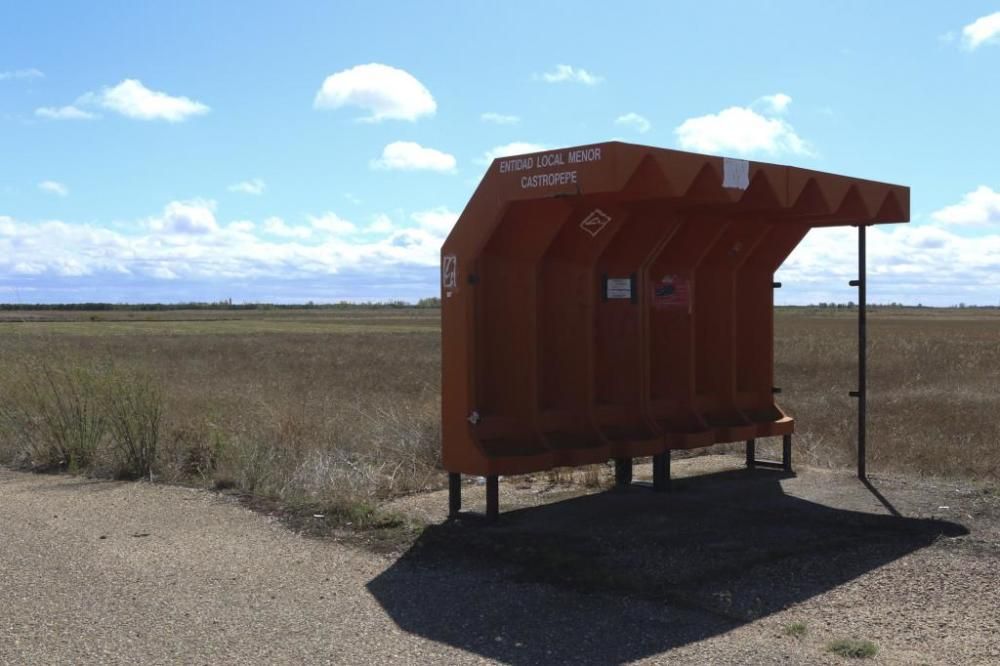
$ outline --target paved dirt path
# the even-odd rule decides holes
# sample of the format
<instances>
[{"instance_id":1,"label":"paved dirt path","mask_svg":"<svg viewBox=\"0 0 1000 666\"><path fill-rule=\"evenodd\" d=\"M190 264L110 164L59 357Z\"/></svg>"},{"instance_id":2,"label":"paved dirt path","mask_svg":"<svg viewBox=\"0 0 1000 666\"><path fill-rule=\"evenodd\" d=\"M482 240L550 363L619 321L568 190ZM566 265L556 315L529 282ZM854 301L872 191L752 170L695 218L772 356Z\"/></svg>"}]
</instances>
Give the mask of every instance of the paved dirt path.
<instances>
[{"instance_id":1,"label":"paved dirt path","mask_svg":"<svg viewBox=\"0 0 1000 666\"><path fill-rule=\"evenodd\" d=\"M205 492L146 484L95 482L67 477L37 476L0 471L0 663L364 663L470 661L462 652L401 632L364 588L390 561L357 549L296 536L277 523Z\"/></svg>"},{"instance_id":2,"label":"paved dirt path","mask_svg":"<svg viewBox=\"0 0 1000 666\"><path fill-rule=\"evenodd\" d=\"M801 470L796 478L730 478L729 461L690 460L675 465L677 491L667 498L636 489L627 493L603 493L551 503L569 491L528 482L504 484L506 508L547 502L536 509L510 512L498 527L484 528L471 520L439 526L444 497L438 492L407 499L398 506L433 523L402 556L380 556L351 545L297 536L277 522L208 492L138 483L118 483L0 471L0 663L623 663L844 663L825 649L831 639L854 636L876 640L882 651L871 663L995 663L1000 660L999 513L994 495L946 486L881 483L880 490L902 518L893 518L884 504L843 474ZM783 630L791 622L802 622L809 628L804 638L789 637ZM481 489L471 485L466 492L469 507L481 501ZM703 532L716 521L724 532ZM770 500L748 502L744 492ZM911 519L931 515L947 522Z\"/></svg>"}]
</instances>

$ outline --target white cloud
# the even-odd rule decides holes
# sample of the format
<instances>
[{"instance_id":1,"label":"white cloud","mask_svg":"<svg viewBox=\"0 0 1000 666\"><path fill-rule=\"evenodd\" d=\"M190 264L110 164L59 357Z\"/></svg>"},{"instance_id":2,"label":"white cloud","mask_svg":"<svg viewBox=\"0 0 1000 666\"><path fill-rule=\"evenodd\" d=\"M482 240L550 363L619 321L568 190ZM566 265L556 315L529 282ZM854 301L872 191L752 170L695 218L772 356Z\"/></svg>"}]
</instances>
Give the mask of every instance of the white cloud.
<instances>
[{"instance_id":1,"label":"white cloud","mask_svg":"<svg viewBox=\"0 0 1000 666\"><path fill-rule=\"evenodd\" d=\"M983 225L988 224L1000 226L1000 191L995 191L990 187L983 185L973 191L965 194L961 202L947 206L933 213L932 218L939 222L958 225Z\"/></svg>"},{"instance_id":2,"label":"white cloud","mask_svg":"<svg viewBox=\"0 0 1000 666\"><path fill-rule=\"evenodd\" d=\"M14 265L12 271L14 274L25 275L39 275L45 272L46 268L45 264L34 262L25 262L21 261Z\"/></svg>"},{"instance_id":3,"label":"white cloud","mask_svg":"<svg viewBox=\"0 0 1000 666\"><path fill-rule=\"evenodd\" d=\"M68 197L69 191L66 185L56 181L46 180L38 183L38 189L49 194L52 194L61 197Z\"/></svg>"},{"instance_id":4,"label":"white cloud","mask_svg":"<svg viewBox=\"0 0 1000 666\"><path fill-rule=\"evenodd\" d=\"M266 190L266 184L261 178L255 178L250 180L237 183L230 185L227 189L232 192L236 192L254 195L260 195Z\"/></svg>"},{"instance_id":5,"label":"white cloud","mask_svg":"<svg viewBox=\"0 0 1000 666\"><path fill-rule=\"evenodd\" d=\"M543 80L550 83L569 82L575 82L590 86L596 85L604 80L603 77L597 76L582 68L575 68L569 65L563 64L558 64L553 71L544 73L539 77Z\"/></svg>"},{"instance_id":6,"label":"white cloud","mask_svg":"<svg viewBox=\"0 0 1000 666\"><path fill-rule=\"evenodd\" d=\"M780 92L775 94L762 96L758 101L767 107L773 113L780 114L785 112L793 99L788 95Z\"/></svg>"},{"instance_id":7,"label":"white cloud","mask_svg":"<svg viewBox=\"0 0 1000 666\"><path fill-rule=\"evenodd\" d=\"M328 76L315 96L314 107L318 109L336 109L346 106L357 106L371 113L362 120L377 122L387 119L415 120L421 116L432 115L436 112L436 102L427 88L407 71L379 63L371 63L353 67Z\"/></svg>"},{"instance_id":8,"label":"white cloud","mask_svg":"<svg viewBox=\"0 0 1000 666\"><path fill-rule=\"evenodd\" d=\"M73 105L68 105L60 107L40 107L36 109L34 113L38 117L54 120L88 120L97 118L98 116L92 112L81 109Z\"/></svg>"},{"instance_id":9,"label":"white cloud","mask_svg":"<svg viewBox=\"0 0 1000 666\"><path fill-rule=\"evenodd\" d=\"M25 69L8 71L0 71L0 81L7 80L27 80L40 78L44 78L44 73L37 69L33 68L29 68Z\"/></svg>"},{"instance_id":10,"label":"white cloud","mask_svg":"<svg viewBox=\"0 0 1000 666\"><path fill-rule=\"evenodd\" d=\"M357 230L355 225L332 212L327 212L319 216L307 216L310 223L315 229L337 235L346 235L354 233Z\"/></svg>"},{"instance_id":11,"label":"white cloud","mask_svg":"<svg viewBox=\"0 0 1000 666\"><path fill-rule=\"evenodd\" d=\"M110 270L119 263L117 258L109 258L109 253L115 253L122 248L115 248L112 239L118 236L115 232L87 225L70 225L56 221L28 224L5 217L0 217L0 278L10 275L23 275L36 276L46 274L59 277L80 277L102 270Z\"/></svg>"},{"instance_id":12,"label":"white cloud","mask_svg":"<svg viewBox=\"0 0 1000 666\"><path fill-rule=\"evenodd\" d=\"M245 220L230 222L226 228L233 231L248 233L252 233L257 227L253 221Z\"/></svg>"},{"instance_id":13,"label":"white cloud","mask_svg":"<svg viewBox=\"0 0 1000 666\"><path fill-rule=\"evenodd\" d=\"M126 79L115 86L103 88L99 93L89 93L80 98L78 103L95 104L130 118L144 120L165 120L169 122L181 122L190 117L209 113L209 107L203 103L181 96L172 96L165 93L148 89L138 79Z\"/></svg>"},{"instance_id":14,"label":"white cloud","mask_svg":"<svg viewBox=\"0 0 1000 666\"><path fill-rule=\"evenodd\" d=\"M502 114L494 112L486 112L481 114L480 118L483 122L487 122L502 125L508 125L520 123L520 118L515 115Z\"/></svg>"},{"instance_id":15,"label":"white cloud","mask_svg":"<svg viewBox=\"0 0 1000 666\"><path fill-rule=\"evenodd\" d=\"M547 149L545 145L526 142L514 142L497 146L485 152L482 160L483 163L488 164L497 158L530 153L539 152Z\"/></svg>"},{"instance_id":16,"label":"white cloud","mask_svg":"<svg viewBox=\"0 0 1000 666\"><path fill-rule=\"evenodd\" d=\"M675 129L675 133L682 148L698 152L747 154L756 153L778 154L787 153L803 155L811 154L808 145L785 120L766 116L746 107L733 106L716 113L688 119Z\"/></svg>"},{"instance_id":17,"label":"white cloud","mask_svg":"<svg viewBox=\"0 0 1000 666\"><path fill-rule=\"evenodd\" d=\"M166 266L160 265L152 268L149 273L151 277L163 280L175 280L179 278L178 274Z\"/></svg>"},{"instance_id":18,"label":"white cloud","mask_svg":"<svg viewBox=\"0 0 1000 666\"><path fill-rule=\"evenodd\" d=\"M901 225L876 225L868 228L867 244L869 285L868 294L870 301L879 303L896 302L948 305L963 301L970 303L995 304L1000 283L1000 234L972 237L959 235L935 226L905 224ZM777 294L786 303L791 298L800 303L857 300L856 290L845 287L847 281L856 277L857 230L838 227L813 230L785 262L775 278L785 285Z\"/></svg>"},{"instance_id":19,"label":"white cloud","mask_svg":"<svg viewBox=\"0 0 1000 666\"><path fill-rule=\"evenodd\" d=\"M293 238L306 239L312 237L312 228L301 226L293 226L286 224L282 218L274 216L264 220L263 225L263 229L265 233L276 236L286 238Z\"/></svg>"},{"instance_id":20,"label":"white cloud","mask_svg":"<svg viewBox=\"0 0 1000 666\"><path fill-rule=\"evenodd\" d=\"M354 226L331 213L313 219L315 225L309 234L273 217L258 226L247 219L218 225L212 202L197 201L168 203L163 213L117 231L94 224L69 224L59 221L24 222L0 215L0 291L44 289L46 285L63 285L49 293L65 294L87 285L96 294L115 294L125 274L135 290L153 286L154 281L169 280L172 286L156 293L159 299L199 298L209 281L232 280L253 299L266 291L277 298L296 298L295 288L280 285L313 284L327 297L365 294L370 298L390 298L396 294L386 288L418 296L435 293L442 234L423 227L389 230L376 221L383 234L369 241L366 236L345 237L318 232L314 229L352 230ZM45 281L46 278L74 277L70 282ZM142 290L134 298L151 298L151 291ZM343 280L331 282L330 275L344 274ZM33 282L25 283L19 276L30 276Z\"/></svg>"},{"instance_id":21,"label":"white cloud","mask_svg":"<svg viewBox=\"0 0 1000 666\"><path fill-rule=\"evenodd\" d=\"M339 238L328 234L306 233L273 217L263 223L259 234L251 233L256 227L249 219L223 225L217 224L208 202L171 202L160 216L140 221L134 230L117 231L90 224L68 224L57 221L27 223L0 216L0 290L17 283L18 276L53 277L92 276L103 294L120 282L122 274L155 280L187 280L196 285L208 280L236 279L242 284L256 284L250 290L295 280L318 279L329 295L351 288L328 282L329 276L345 271L355 274L354 283L369 291L372 278L378 275L395 275L394 282L408 290L428 289L433 293L442 237L421 228L397 230L375 241ZM343 221L329 214L317 219L321 227L343 228ZM411 276L428 281L411 286ZM406 267L422 267L420 273L410 273ZM188 233L193 225L200 233ZM286 235L271 233L281 228Z\"/></svg>"},{"instance_id":22,"label":"white cloud","mask_svg":"<svg viewBox=\"0 0 1000 666\"><path fill-rule=\"evenodd\" d=\"M184 215L169 203L157 220L172 220L172 229L154 228L144 220L117 231L94 224L53 221L26 222L0 215L0 290L30 289L32 285L96 285L94 294L109 294L126 280L145 288L157 281L169 281L169 288L156 293L159 299L199 298L208 281L229 279L244 285L248 298L295 297L303 292L279 291L297 280L313 280L327 296L361 294L386 299L410 283L414 292L434 293L441 243L457 214L444 207L407 214L414 226L392 230L378 236L340 236L313 232L308 236L298 231L281 237L265 230L277 228L275 219L254 225L250 220L202 225L206 232L190 234L177 220ZM995 304L1000 288L1000 232L988 229L986 235L968 236L927 224L923 225L878 225L868 228L869 295L872 300L946 305L958 302ZM849 228L814 229L781 268L777 277L785 286L775 295L784 302L856 301L856 292L845 284L855 277L857 230ZM134 292L133 300L149 299L151 291ZM183 285L194 285L191 292L179 291Z\"/></svg>"},{"instance_id":23,"label":"white cloud","mask_svg":"<svg viewBox=\"0 0 1000 666\"><path fill-rule=\"evenodd\" d=\"M645 117L633 112L631 112L620 116L615 120L615 124L629 127L640 133L647 133L651 127L650 122Z\"/></svg>"},{"instance_id":24,"label":"white cloud","mask_svg":"<svg viewBox=\"0 0 1000 666\"><path fill-rule=\"evenodd\" d=\"M387 233L394 230L395 226L391 218L387 215L383 213L375 215L371 222L366 229L368 231L374 233Z\"/></svg>"},{"instance_id":25,"label":"white cloud","mask_svg":"<svg viewBox=\"0 0 1000 666\"><path fill-rule=\"evenodd\" d=\"M216 206L215 201L197 199L188 201L171 201L164 209L163 214L159 217L150 218L147 222L149 228L155 232L166 234L185 235L202 235L215 233L220 229L214 214Z\"/></svg>"},{"instance_id":26,"label":"white cloud","mask_svg":"<svg viewBox=\"0 0 1000 666\"><path fill-rule=\"evenodd\" d=\"M459 214L450 210L445 207L438 207L433 209L416 212L411 215L412 219L417 222L420 228L443 237L450 232L458 218Z\"/></svg>"},{"instance_id":27,"label":"white cloud","mask_svg":"<svg viewBox=\"0 0 1000 666\"><path fill-rule=\"evenodd\" d=\"M457 162L453 155L431 148L424 147L415 142L403 141L396 141L385 146L380 158L371 162L372 168L398 170L428 170L444 172L454 171Z\"/></svg>"},{"instance_id":28,"label":"white cloud","mask_svg":"<svg viewBox=\"0 0 1000 666\"><path fill-rule=\"evenodd\" d=\"M1000 11L988 15L980 17L970 24L963 27L962 31L963 43L965 47L971 50L985 44L1000 43Z\"/></svg>"}]
</instances>

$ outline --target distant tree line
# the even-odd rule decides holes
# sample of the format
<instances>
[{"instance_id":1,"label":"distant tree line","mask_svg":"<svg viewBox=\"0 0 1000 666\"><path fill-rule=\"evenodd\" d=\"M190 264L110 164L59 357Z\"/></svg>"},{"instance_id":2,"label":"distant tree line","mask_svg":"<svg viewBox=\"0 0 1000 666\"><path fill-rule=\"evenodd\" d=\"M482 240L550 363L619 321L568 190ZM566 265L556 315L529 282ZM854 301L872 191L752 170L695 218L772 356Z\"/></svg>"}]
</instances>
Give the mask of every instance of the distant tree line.
<instances>
[{"instance_id":1,"label":"distant tree line","mask_svg":"<svg viewBox=\"0 0 1000 666\"><path fill-rule=\"evenodd\" d=\"M134 304L90 302L84 303L40 304L42 303L24 304L0 303L0 311L34 311L38 310L59 311L163 311L186 310L280 310L303 309L332 310L375 309L440 308L440 297L422 298L416 304L400 300L384 301L317 303L310 301L299 304L247 303L233 303L231 299L215 302L155 303L140 303Z\"/></svg>"},{"instance_id":2,"label":"distant tree line","mask_svg":"<svg viewBox=\"0 0 1000 666\"><path fill-rule=\"evenodd\" d=\"M60 311L163 311L186 310L298 310L305 309L328 310L441 308L441 299L437 297L421 298L415 303L400 300L355 302L343 301L332 303L316 303L312 301L296 304L252 303L233 303L231 299L215 302L155 303L101 303L97 302L50 304L22 304L0 303L0 311L35 311L39 310ZM807 305L783 305L778 308L801 308L852 309L857 306L852 300L845 303L823 302ZM867 307L880 309L901 308L927 308L921 303L912 305L894 302L888 303L869 303ZM947 308L992 309L998 307L989 305L971 305L963 302L956 305L942 306Z\"/></svg>"},{"instance_id":3,"label":"distant tree line","mask_svg":"<svg viewBox=\"0 0 1000 666\"><path fill-rule=\"evenodd\" d=\"M868 308L888 309L899 308L927 308L931 307L942 308L967 309L994 309L998 306L992 305L972 305L962 302L955 304L944 306L927 306L921 303L914 305L895 302L887 303L868 303ZM807 306L778 306L781 307L804 307L817 308L850 309L857 306L852 300L846 303L822 302Z\"/></svg>"}]
</instances>

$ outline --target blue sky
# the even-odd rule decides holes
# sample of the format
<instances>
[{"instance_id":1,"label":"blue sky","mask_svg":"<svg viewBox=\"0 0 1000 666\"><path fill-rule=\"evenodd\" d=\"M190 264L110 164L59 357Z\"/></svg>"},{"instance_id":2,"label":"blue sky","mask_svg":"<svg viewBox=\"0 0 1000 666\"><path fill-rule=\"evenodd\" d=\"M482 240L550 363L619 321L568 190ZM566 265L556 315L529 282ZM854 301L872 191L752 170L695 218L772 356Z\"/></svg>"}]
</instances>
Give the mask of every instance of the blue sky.
<instances>
[{"instance_id":1,"label":"blue sky","mask_svg":"<svg viewBox=\"0 0 1000 666\"><path fill-rule=\"evenodd\" d=\"M1000 2L649 2L359 3L177 2L34 2L0 5L0 302L255 300L280 302L409 299L437 295L439 245L494 155L613 139L791 164L912 186L912 223L871 232L872 300L930 304L1000 303ZM782 302L801 303L853 299L854 237L850 230L814 231L780 271Z\"/></svg>"}]
</instances>

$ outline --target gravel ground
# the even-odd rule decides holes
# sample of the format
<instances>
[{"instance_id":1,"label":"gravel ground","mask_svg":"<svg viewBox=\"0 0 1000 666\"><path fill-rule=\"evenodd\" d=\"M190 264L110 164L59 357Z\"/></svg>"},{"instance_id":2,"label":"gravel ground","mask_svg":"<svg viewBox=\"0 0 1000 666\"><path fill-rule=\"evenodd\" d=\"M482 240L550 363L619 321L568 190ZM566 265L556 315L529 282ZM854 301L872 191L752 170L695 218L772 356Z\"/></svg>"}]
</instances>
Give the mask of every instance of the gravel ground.
<instances>
[{"instance_id":1,"label":"gravel ground","mask_svg":"<svg viewBox=\"0 0 1000 666\"><path fill-rule=\"evenodd\" d=\"M953 483L879 478L869 490L848 474L800 468L793 478L765 471L744 472L733 458L714 456L676 462L673 492L658 496L643 488L607 492L548 484L543 477L502 482L502 519L489 528L473 517L444 521L445 494L440 492L404 498L392 507L429 523L416 540L391 557L332 539L305 538L223 496L182 488L0 471L0 663L613 663L836 664L848 661L827 651L830 640L852 637L873 640L881 651L870 663L1000 664L1000 499L996 492ZM483 488L466 485L466 506L480 508ZM798 638L785 634L790 623L803 623L807 632ZM636 478L648 478L648 468L639 468Z\"/></svg>"}]
</instances>

